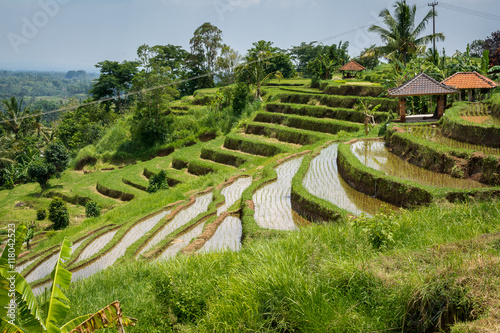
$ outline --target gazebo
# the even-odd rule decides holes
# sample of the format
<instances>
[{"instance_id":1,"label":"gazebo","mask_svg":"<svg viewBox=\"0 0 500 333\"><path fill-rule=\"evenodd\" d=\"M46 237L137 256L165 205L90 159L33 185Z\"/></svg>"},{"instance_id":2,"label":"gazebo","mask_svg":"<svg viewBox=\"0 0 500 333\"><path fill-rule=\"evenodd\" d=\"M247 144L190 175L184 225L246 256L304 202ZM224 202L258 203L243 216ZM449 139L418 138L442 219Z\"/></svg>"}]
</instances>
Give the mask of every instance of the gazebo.
<instances>
[{"instance_id":1,"label":"gazebo","mask_svg":"<svg viewBox=\"0 0 500 333\"><path fill-rule=\"evenodd\" d=\"M482 93L482 95L491 94L491 90L497 87L496 83L488 78L474 71L475 72L461 72L457 73L441 82L448 86L453 87L459 90L458 100L461 101L466 98L466 94L468 95L467 100L471 102L482 99L480 97Z\"/></svg>"},{"instance_id":2,"label":"gazebo","mask_svg":"<svg viewBox=\"0 0 500 333\"><path fill-rule=\"evenodd\" d=\"M437 117L441 118L444 114L446 95L456 93L457 90L437 81L424 73L421 73L399 87L391 89L388 91L390 97L399 97L399 106L400 122L406 122L406 97L415 96L437 96Z\"/></svg>"},{"instance_id":3,"label":"gazebo","mask_svg":"<svg viewBox=\"0 0 500 333\"><path fill-rule=\"evenodd\" d=\"M357 72L363 71L367 69L352 59L351 61L343 66L339 69L342 73L343 77L343 79L347 78L351 78L355 77Z\"/></svg>"}]
</instances>

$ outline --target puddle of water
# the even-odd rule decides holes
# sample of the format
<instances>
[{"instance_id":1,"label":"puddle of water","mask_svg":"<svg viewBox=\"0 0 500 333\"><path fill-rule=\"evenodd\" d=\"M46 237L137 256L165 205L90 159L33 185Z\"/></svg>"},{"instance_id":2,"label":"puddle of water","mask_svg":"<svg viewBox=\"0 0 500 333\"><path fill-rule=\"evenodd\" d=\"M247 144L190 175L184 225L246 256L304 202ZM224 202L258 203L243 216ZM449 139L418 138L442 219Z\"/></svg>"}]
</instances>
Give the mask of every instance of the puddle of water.
<instances>
[{"instance_id":1,"label":"puddle of water","mask_svg":"<svg viewBox=\"0 0 500 333\"><path fill-rule=\"evenodd\" d=\"M466 149L474 150L482 152L488 155L500 155L500 149L496 148L491 148L483 146L466 143L454 140L447 137L442 134L440 127L424 126L417 126L413 127L405 127L409 133L418 137L429 141L438 143L451 148Z\"/></svg>"},{"instance_id":2,"label":"puddle of water","mask_svg":"<svg viewBox=\"0 0 500 333\"><path fill-rule=\"evenodd\" d=\"M225 204L217 209L217 216L219 216L235 203L235 202L241 198L243 192L251 185L252 181L252 177L248 177L244 178L239 179L229 186L225 187L220 193L225 197Z\"/></svg>"},{"instance_id":3,"label":"puddle of water","mask_svg":"<svg viewBox=\"0 0 500 333\"><path fill-rule=\"evenodd\" d=\"M257 224L263 228L279 230L296 230L297 228L293 220L290 196L291 196L291 185L292 179L300 167L303 157L296 158L285 163L276 168L278 176L276 181L260 189L253 194L253 199L255 206L255 213L254 217Z\"/></svg>"},{"instance_id":4,"label":"puddle of water","mask_svg":"<svg viewBox=\"0 0 500 333\"><path fill-rule=\"evenodd\" d=\"M470 189L473 188L486 188L488 186L475 181L454 178L446 174L439 174L416 166L403 160L390 152L385 148L385 143L378 141L359 141L351 145L351 150L356 157L366 166L385 173L385 174L412 181L424 185L440 188Z\"/></svg>"},{"instance_id":5,"label":"puddle of water","mask_svg":"<svg viewBox=\"0 0 500 333\"><path fill-rule=\"evenodd\" d=\"M202 213L207 211L209 206L212 201L213 193L209 193L204 195L197 198L195 203L191 206L181 211L162 229L156 234L140 252L138 256L146 252L170 234L179 228L183 226L192 220L197 216Z\"/></svg>"},{"instance_id":6,"label":"puddle of water","mask_svg":"<svg viewBox=\"0 0 500 333\"><path fill-rule=\"evenodd\" d=\"M171 258L175 256L180 250L188 245L191 241L193 239L197 237L203 233L204 223L200 223L200 224L188 232L182 235L177 239L173 241L171 245L155 260L166 260Z\"/></svg>"},{"instance_id":7,"label":"puddle of water","mask_svg":"<svg viewBox=\"0 0 500 333\"><path fill-rule=\"evenodd\" d=\"M76 263L83 261L91 257L97 253L101 250L108 244L118 231L119 230L114 230L116 231L109 232L99 237L90 243L82 252L79 257Z\"/></svg>"},{"instance_id":8,"label":"puddle of water","mask_svg":"<svg viewBox=\"0 0 500 333\"><path fill-rule=\"evenodd\" d=\"M386 203L357 191L347 184L338 173L337 164L338 143L335 143L322 151L319 155L312 160L309 169L304 178L303 183L308 192L337 206L355 215L359 215L363 214L371 216L379 212L382 208L390 210L398 210L395 206Z\"/></svg>"},{"instance_id":9,"label":"puddle of water","mask_svg":"<svg viewBox=\"0 0 500 333\"><path fill-rule=\"evenodd\" d=\"M36 268L29 274L24 279L29 283L33 282L46 277L51 273L55 266L59 255L59 251L58 251L53 255L51 257ZM85 239L77 243L72 246L72 252L79 248Z\"/></svg>"},{"instance_id":10,"label":"puddle of water","mask_svg":"<svg viewBox=\"0 0 500 333\"><path fill-rule=\"evenodd\" d=\"M124 255L127 249L149 231L166 216L170 213L170 211L166 211L138 224L128 231L126 235L118 242L112 250L94 262L73 273L72 281L76 281L80 279L88 277L100 271L105 269L115 263L118 259Z\"/></svg>"},{"instance_id":11,"label":"puddle of water","mask_svg":"<svg viewBox=\"0 0 500 333\"><path fill-rule=\"evenodd\" d=\"M201 253L217 252L221 252L227 250L235 251L239 251L241 247L242 228L242 224L241 220L235 217L229 216L223 222L219 227L213 237L208 241L205 244L199 251Z\"/></svg>"}]
</instances>

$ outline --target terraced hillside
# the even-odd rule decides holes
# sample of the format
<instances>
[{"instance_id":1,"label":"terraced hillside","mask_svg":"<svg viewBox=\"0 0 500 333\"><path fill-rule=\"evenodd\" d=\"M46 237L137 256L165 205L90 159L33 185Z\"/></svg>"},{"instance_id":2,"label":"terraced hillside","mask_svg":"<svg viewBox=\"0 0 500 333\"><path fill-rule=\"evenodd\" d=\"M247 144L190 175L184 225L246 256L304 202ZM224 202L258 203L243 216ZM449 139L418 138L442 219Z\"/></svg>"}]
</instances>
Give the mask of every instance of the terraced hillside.
<instances>
[{"instance_id":1,"label":"terraced hillside","mask_svg":"<svg viewBox=\"0 0 500 333\"><path fill-rule=\"evenodd\" d=\"M397 211L400 207L411 208L436 202L454 202L472 197L483 199L499 196L500 192L500 161L494 136L487 134L488 146L459 143L458 133L463 126L493 131L497 128L494 122L478 125L467 111L472 106L460 103L449 111L442 122L434 124L389 124L385 138L377 138L379 127L373 129L368 138L365 134L365 115L356 108L359 100L369 105L382 105L373 116L378 123L383 123L396 108L395 100L379 97L383 89L377 85L330 84L323 91L305 86L272 85L266 88L263 108L237 130L225 136L215 137L165 152L149 160L93 172L67 171L46 196L60 196L71 205L70 213L81 217L73 221L70 228L52 235L39 237L31 250L23 252L17 267L40 292L47 284L57 247L64 237L72 239L74 254L68 265L76 281L119 263L138 260L149 261L166 260L179 254L216 252L228 249L236 251L256 237L278 235L305 227L312 222L344 222L349 218L364 215L372 216L381 211ZM146 192L149 177L165 169L170 189L153 194ZM90 200L98 202L106 211L101 218L87 219L81 218L83 205ZM0 192L0 200L12 209L16 201L16 194L19 188L8 193ZM176 105L178 112L189 112L187 105ZM36 192L32 185L22 185L32 193ZM42 197L38 203L50 200Z\"/></svg>"}]
</instances>

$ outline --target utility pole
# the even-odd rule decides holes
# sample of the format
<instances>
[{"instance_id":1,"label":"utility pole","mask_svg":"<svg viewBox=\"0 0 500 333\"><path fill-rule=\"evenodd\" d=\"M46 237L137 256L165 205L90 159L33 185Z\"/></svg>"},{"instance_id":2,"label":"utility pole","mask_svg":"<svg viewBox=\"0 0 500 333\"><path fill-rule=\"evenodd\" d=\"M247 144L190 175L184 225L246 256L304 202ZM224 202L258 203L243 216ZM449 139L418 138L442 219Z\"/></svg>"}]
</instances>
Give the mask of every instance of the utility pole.
<instances>
[{"instance_id":1,"label":"utility pole","mask_svg":"<svg viewBox=\"0 0 500 333\"><path fill-rule=\"evenodd\" d=\"M437 34L436 33L436 28L435 30L436 25L435 20L435 6L439 5L438 4L438 2L428 3L429 8L431 5L433 8L433 35ZM436 39L434 35L433 40L433 52L436 52Z\"/></svg>"}]
</instances>

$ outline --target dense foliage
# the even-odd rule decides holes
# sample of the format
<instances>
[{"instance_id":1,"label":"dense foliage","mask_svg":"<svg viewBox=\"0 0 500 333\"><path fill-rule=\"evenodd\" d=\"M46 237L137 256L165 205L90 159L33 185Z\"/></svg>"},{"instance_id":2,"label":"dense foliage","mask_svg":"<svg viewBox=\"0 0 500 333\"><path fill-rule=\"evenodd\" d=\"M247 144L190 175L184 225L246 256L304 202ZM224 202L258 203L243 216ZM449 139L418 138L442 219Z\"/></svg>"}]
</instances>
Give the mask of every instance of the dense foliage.
<instances>
[{"instance_id":1,"label":"dense foliage","mask_svg":"<svg viewBox=\"0 0 500 333\"><path fill-rule=\"evenodd\" d=\"M53 226L54 230L60 230L65 228L69 226L69 215L67 207L65 202L61 198L55 197L51 202L49 206L49 220L54 224Z\"/></svg>"},{"instance_id":2,"label":"dense foliage","mask_svg":"<svg viewBox=\"0 0 500 333\"><path fill-rule=\"evenodd\" d=\"M85 209L86 217L99 217L101 214L101 209L96 201L90 201L85 205Z\"/></svg>"},{"instance_id":3,"label":"dense foliage","mask_svg":"<svg viewBox=\"0 0 500 333\"><path fill-rule=\"evenodd\" d=\"M14 96L20 98L28 96L33 97L45 97L45 96L66 98L76 96L81 94L86 96L92 85L92 80L96 77L95 74L90 74L83 71L71 71L67 73L45 72L11 71L2 70L0 73L0 100Z\"/></svg>"},{"instance_id":4,"label":"dense foliage","mask_svg":"<svg viewBox=\"0 0 500 333\"><path fill-rule=\"evenodd\" d=\"M147 189L148 193L154 193L160 190L165 190L169 188L168 184L167 175L165 170L162 170L158 173L153 175L149 180L149 185Z\"/></svg>"}]
</instances>

